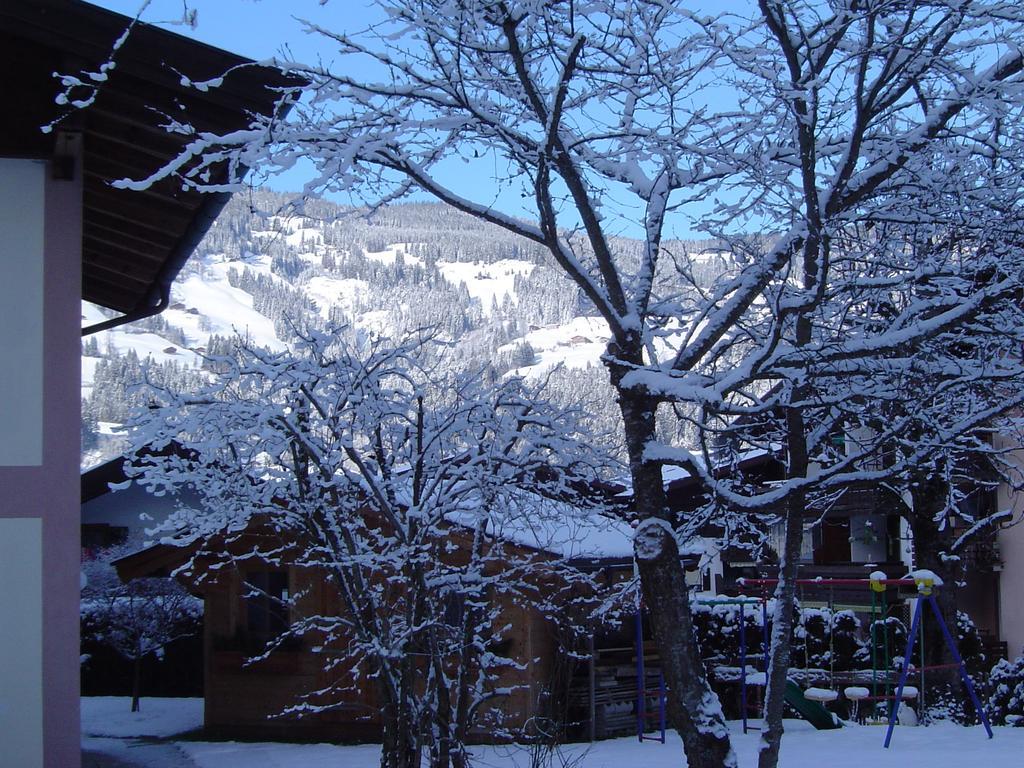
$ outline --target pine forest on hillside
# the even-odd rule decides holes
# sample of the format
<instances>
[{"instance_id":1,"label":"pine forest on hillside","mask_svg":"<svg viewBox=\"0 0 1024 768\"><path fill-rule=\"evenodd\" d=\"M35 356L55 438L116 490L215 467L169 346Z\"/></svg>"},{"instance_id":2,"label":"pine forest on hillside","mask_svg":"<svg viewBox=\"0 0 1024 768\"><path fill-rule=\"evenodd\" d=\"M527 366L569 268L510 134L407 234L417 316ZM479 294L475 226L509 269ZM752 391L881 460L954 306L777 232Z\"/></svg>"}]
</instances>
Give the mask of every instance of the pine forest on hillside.
<instances>
[{"instance_id":1,"label":"pine forest on hillside","mask_svg":"<svg viewBox=\"0 0 1024 768\"><path fill-rule=\"evenodd\" d=\"M589 416L589 429L618 451L621 430L600 356L609 336L605 325L543 248L438 203L409 203L390 206L371 213L311 199L297 213L292 197L263 190L233 198L189 261L174 287L172 306L165 313L83 340L82 467L88 467L113 456L123 444L115 429L146 402L142 381L180 392L192 391L206 381L215 364L209 359L228 352L234 333L275 349L294 340L296 328L342 326L355 335L393 336L418 328L434 328L446 342L459 342L449 364L462 370L483 370L496 380L514 372L532 378L547 377L547 391L557 402L580 405ZM724 255L713 241L682 241L666 244L670 252L692 254L692 283L707 286L728 268ZM249 310L221 321L213 320L221 294L196 290L197 283L228 291ZM682 426L665 415L663 435L673 442L687 442ZM625 258L639 258L641 242L621 237L614 242ZM255 316L265 320L269 333L252 324ZM669 292L686 288L681 286L662 286Z\"/></svg>"}]
</instances>

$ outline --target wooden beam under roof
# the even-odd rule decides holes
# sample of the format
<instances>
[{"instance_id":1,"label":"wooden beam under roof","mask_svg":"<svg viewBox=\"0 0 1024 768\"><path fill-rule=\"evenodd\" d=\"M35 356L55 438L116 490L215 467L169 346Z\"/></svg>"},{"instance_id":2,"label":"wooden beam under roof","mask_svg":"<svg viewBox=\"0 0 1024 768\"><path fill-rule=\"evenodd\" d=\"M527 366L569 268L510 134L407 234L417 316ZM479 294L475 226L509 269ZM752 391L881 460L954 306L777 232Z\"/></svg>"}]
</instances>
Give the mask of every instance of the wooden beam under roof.
<instances>
[{"instance_id":1,"label":"wooden beam under roof","mask_svg":"<svg viewBox=\"0 0 1024 768\"><path fill-rule=\"evenodd\" d=\"M224 193L206 194L183 188L176 179L168 179L140 192L115 189L110 183L120 178L144 178L175 157L191 139L162 130L168 114L203 131L222 133L247 127L253 114L270 115L279 109L280 89L295 86L297 81L236 55L154 26L138 24L117 54L117 67L109 72L92 107L72 116L68 126L84 136L83 299L130 315L145 316L165 307L171 282L230 195ZM56 136L38 130L59 115L54 100L59 86L53 72L98 71L131 19L78 0L4 0L0 5L0 68L20 74L9 83L8 101L19 105L18 116L0 132L0 155L52 158ZM204 92L181 86L181 75L202 81L228 72L222 87Z\"/></svg>"}]
</instances>

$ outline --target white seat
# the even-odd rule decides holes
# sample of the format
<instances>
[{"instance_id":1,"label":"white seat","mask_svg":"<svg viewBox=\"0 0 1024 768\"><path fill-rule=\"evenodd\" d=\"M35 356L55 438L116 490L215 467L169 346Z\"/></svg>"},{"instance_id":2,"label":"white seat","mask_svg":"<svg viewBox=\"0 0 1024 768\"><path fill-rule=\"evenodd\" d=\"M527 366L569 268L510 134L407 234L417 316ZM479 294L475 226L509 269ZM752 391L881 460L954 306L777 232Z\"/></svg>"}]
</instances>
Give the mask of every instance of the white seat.
<instances>
[{"instance_id":1,"label":"white seat","mask_svg":"<svg viewBox=\"0 0 1024 768\"><path fill-rule=\"evenodd\" d=\"M839 693L833 690L817 688L812 688L805 689L804 694L805 699L822 703L836 701L839 697Z\"/></svg>"}]
</instances>

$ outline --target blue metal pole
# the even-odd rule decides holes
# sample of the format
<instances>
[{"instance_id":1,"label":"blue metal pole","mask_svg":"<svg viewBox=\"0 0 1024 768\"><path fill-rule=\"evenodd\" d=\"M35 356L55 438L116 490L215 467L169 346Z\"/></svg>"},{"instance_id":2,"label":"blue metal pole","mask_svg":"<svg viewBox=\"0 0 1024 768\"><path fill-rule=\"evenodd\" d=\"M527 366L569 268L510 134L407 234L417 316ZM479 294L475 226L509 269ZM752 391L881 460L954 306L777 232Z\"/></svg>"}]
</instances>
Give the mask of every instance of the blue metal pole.
<instances>
[{"instance_id":1,"label":"blue metal pole","mask_svg":"<svg viewBox=\"0 0 1024 768\"><path fill-rule=\"evenodd\" d=\"M740 603L740 627L739 631L740 647L740 672L741 692L740 690L743 731L744 735L748 732L746 666L746 642L745 619L745 607L743 603Z\"/></svg>"},{"instance_id":2,"label":"blue metal pole","mask_svg":"<svg viewBox=\"0 0 1024 768\"><path fill-rule=\"evenodd\" d=\"M908 676L909 668L923 607L923 598L919 597L913 617L912 626L907 639L907 645L903 660L897 689L894 700L891 705L888 725L884 745L885 749L889 747L904 689Z\"/></svg>"},{"instance_id":3,"label":"blue metal pole","mask_svg":"<svg viewBox=\"0 0 1024 768\"><path fill-rule=\"evenodd\" d=\"M768 627L768 620L767 597L763 595L761 604L762 606L762 670L765 675L765 684L767 682L770 648L770 637ZM766 704L766 697L762 695L761 700L762 704L761 711L762 719L764 716L764 708ZM762 723L762 728L764 727L764 723ZM765 687L764 691L768 690Z\"/></svg>"},{"instance_id":4,"label":"blue metal pole","mask_svg":"<svg viewBox=\"0 0 1024 768\"><path fill-rule=\"evenodd\" d=\"M660 741L663 745L666 741L666 691L664 677L663 673L659 673L659 704L660 726Z\"/></svg>"},{"instance_id":5,"label":"blue metal pole","mask_svg":"<svg viewBox=\"0 0 1024 768\"><path fill-rule=\"evenodd\" d=\"M770 642L768 626L768 620L767 599L762 597L762 649L763 653L762 658L762 669L767 675L768 669L768 662L770 650Z\"/></svg>"},{"instance_id":6,"label":"blue metal pole","mask_svg":"<svg viewBox=\"0 0 1024 768\"><path fill-rule=\"evenodd\" d=\"M933 595L929 595L927 599L931 607L941 629L948 647L954 659L959 666L960 675L967 689L973 705L983 724L989 739L993 738L993 733L986 714L977 697L974 687L966 670L964 663L953 638L943 618Z\"/></svg>"},{"instance_id":7,"label":"blue metal pole","mask_svg":"<svg viewBox=\"0 0 1024 768\"><path fill-rule=\"evenodd\" d=\"M636 613L635 625L636 641L637 665L637 718L638 740L643 743L646 716L645 707L645 678L643 632L642 609L638 606Z\"/></svg>"}]
</instances>

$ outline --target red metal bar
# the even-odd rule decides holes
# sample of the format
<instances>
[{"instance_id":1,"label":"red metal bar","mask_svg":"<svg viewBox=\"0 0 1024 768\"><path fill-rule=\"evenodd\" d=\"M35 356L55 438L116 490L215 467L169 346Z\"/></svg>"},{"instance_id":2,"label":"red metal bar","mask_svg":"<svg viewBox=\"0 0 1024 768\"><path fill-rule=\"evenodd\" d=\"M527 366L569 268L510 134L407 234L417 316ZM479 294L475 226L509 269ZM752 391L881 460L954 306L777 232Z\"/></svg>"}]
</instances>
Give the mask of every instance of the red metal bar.
<instances>
[{"instance_id":1,"label":"red metal bar","mask_svg":"<svg viewBox=\"0 0 1024 768\"><path fill-rule=\"evenodd\" d=\"M911 665L910 669L912 673L925 672L946 669L958 669L961 665L958 663L947 663L949 664L933 665L929 665L922 667L916 667Z\"/></svg>"},{"instance_id":2,"label":"red metal bar","mask_svg":"<svg viewBox=\"0 0 1024 768\"><path fill-rule=\"evenodd\" d=\"M875 695L873 696L861 697L856 700L858 701L891 701L895 699L895 696L891 695Z\"/></svg>"},{"instance_id":3,"label":"red metal bar","mask_svg":"<svg viewBox=\"0 0 1024 768\"><path fill-rule=\"evenodd\" d=\"M816 579L796 579L795 583L799 585L844 586L869 586L873 580L869 579ZM737 584L742 588L749 586L773 586L778 583L778 579L754 579L747 578L737 580ZM912 579L882 579L877 582L886 585L898 585L916 587L916 582ZM938 584L933 584L932 587L938 587Z\"/></svg>"}]
</instances>

